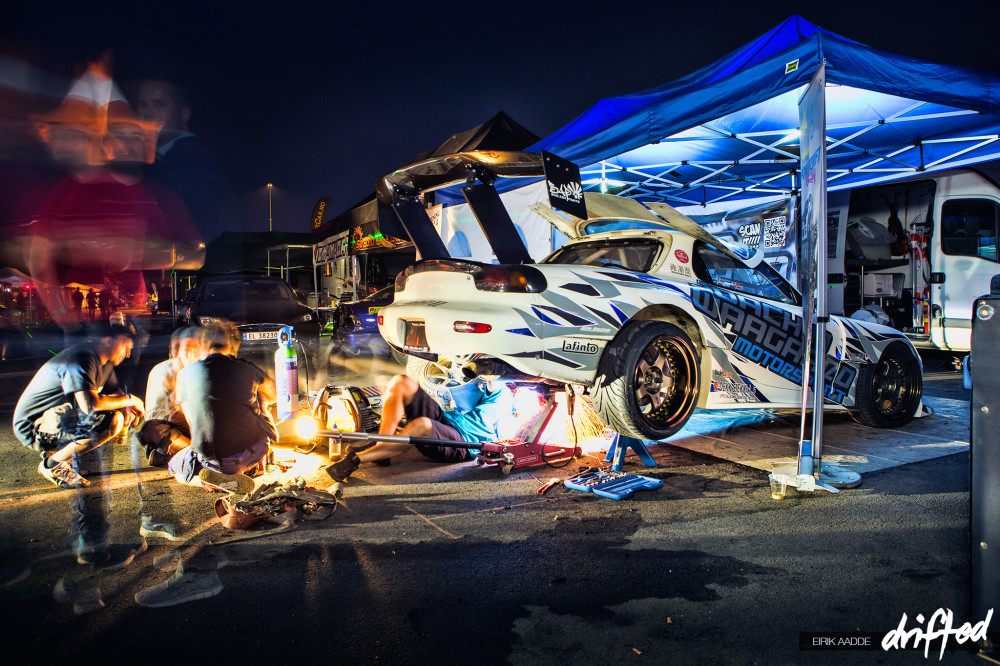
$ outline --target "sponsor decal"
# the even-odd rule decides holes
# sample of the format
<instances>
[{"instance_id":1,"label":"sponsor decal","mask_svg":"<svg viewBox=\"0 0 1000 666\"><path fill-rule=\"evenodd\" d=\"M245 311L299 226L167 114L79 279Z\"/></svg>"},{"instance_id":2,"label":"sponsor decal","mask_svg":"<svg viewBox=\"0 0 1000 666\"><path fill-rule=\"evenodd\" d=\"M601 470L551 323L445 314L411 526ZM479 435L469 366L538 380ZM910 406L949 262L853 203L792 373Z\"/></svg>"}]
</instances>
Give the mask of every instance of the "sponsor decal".
<instances>
[{"instance_id":1,"label":"sponsor decal","mask_svg":"<svg viewBox=\"0 0 1000 666\"><path fill-rule=\"evenodd\" d=\"M741 382L713 380L711 384L711 391L724 393L730 400L740 403L758 402L756 395L753 388Z\"/></svg>"},{"instance_id":2,"label":"sponsor decal","mask_svg":"<svg viewBox=\"0 0 1000 666\"><path fill-rule=\"evenodd\" d=\"M785 242L787 227L785 216L776 216L778 217L768 218L763 220L764 230L763 240L765 249L784 247Z\"/></svg>"},{"instance_id":3,"label":"sponsor decal","mask_svg":"<svg viewBox=\"0 0 1000 666\"><path fill-rule=\"evenodd\" d=\"M693 275L690 267L670 263L669 267L671 274L677 275L690 278L694 276Z\"/></svg>"},{"instance_id":4,"label":"sponsor decal","mask_svg":"<svg viewBox=\"0 0 1000 666\"><path fill-rule=\"evenodd\" d=\"M687 253L682 250L678 249L673 252L675 257L681 264L687 264L689 261L689 257Z\"/></svg>"},{"instance_id":5,"label":"sponsor decal","mask_svg":"<svg viewBox=\"0 0 1000 666\"><path fill-rule=\"evenodd\" d=\"M755 250L758 248L761 238L762 226L762 222L753 222L739 226L737 231L743 244Z\"/></svg>"},{"instance_id":6,"label":"sponsor decal","mask_svg":"<svg viewBox=\"0 0 1000 666\"><path fill-rule=\"evenodd\" d=\"M786 75L793 72L797 70L799 66L799 59L796 59L785 64L785 73Z\"/></svg>"},{"instance_id":7,"label":"sponsor decal","mask_svg":"<svg viewBox=\"0 0 1000 666\"><path fill-rule=\"evenodd\" d=\"M693 305L697 310L720 325L732 347L732 352L789 381L801 385L803 354L801 317L765 302L713 287L694 287L691 291ZM825 383L824 396L840 404L846 399L857 375L857 369L827 355L824 370ZM833 334L827 330L825 347L829 349Z\"/></svg>"},{"instance_id":8,"label":"sponsor decal","mask_svg":"<svg viewBox=\"0 0 1000 666\"><path fill-rule=\"evenodd\" d=\"M376 314L385 306L372 306L368 308L368 313L371 314Z\"/></svg>"},{"instance_id":9,"label":"sponsor decal","mask_svg":"<svg viewBox=\"0 0 1000 666\"><path fill-rule=\"evenodd\" d=\"M574 203L580 203L583 199L583 193L582 186L577 183L569 183L560 185L556 185L551 182L548 183L550 197Z\"/></svg>"},{"instance_id":10,"label":"sponsor decal","mask_svg":"<svg viewBox=\"0 0 1000 666\"><path fill-rule=\"evenodd\" d=\"M596 354L599 350L598 345L594 343L577 341L578 340L567 340L563 342L562 349L564 352L584 354Z\"/></svg>"},{"instance_id":11,"label":"sponsor decal","mask_svg":"<svg viewBox=\"0 0 1000 666\"><path fill-rule=\"evenodd\" d=\"M318 265L331 262L348 255L348 234L345 232L334 237L332 237L314 246L313 253L313 263Z\"/></svg>"},{"instance_id":12,"label":"sponsor decal","mask_svg":"<svg viewBox=\"0 0 1000 666\"><path fill-rule=\"evenodd\" d=\"M585 326L580 328L580 332L587 332L601 334L607 334L612 332L611 328L595 326Z\"/></svg>"}]
</instances>

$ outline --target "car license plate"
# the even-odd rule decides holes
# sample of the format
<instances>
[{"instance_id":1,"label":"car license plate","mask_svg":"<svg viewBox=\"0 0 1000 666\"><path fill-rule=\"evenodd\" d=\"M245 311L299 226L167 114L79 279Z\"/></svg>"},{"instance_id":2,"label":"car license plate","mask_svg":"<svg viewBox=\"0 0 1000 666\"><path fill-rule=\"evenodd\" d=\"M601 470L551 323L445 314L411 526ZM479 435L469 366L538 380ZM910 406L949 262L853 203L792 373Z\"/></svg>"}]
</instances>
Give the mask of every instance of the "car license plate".
<instances>
[{"instance_id":1,"label":"car license plate","mask_svg":"<svg viewBox=\"0 0 1000 666\"><path fill-rule=\"evenodd\" d=\"M242 338L245 341L255 341L278 340L278 331L267 331L265 332L247 332L243 333Z\"/></svg>"},{"instance_id":2,"label":"car license plate","mask_svg":"<svg viewBox=\"0 0 1000 666\"><path fill-rule=\"evenodd\" d=\"M404 335L403 346L406 351L429 352L429 347L426 340L425 325L425 321L404 321Z\"/></svg>"}]
</instances>

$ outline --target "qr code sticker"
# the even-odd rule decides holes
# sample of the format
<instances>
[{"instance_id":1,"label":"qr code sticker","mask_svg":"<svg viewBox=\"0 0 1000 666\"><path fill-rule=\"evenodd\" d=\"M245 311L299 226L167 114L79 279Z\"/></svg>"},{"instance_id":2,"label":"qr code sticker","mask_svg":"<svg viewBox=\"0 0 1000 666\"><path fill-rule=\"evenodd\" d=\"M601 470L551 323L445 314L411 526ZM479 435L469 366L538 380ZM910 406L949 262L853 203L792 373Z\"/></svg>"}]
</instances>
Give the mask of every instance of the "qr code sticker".
<instances>
[{"instance_id":1,"label":"qr code sticker","mask_svg":"<svg viewBox=\"0 0 1000 666\"><path fill-rule=\"evenodd\" d=\"M776 217L764 220L764 248L780 248L785 244L786 230L786 220L785 216Z\"/></svg>"}]
</instances>

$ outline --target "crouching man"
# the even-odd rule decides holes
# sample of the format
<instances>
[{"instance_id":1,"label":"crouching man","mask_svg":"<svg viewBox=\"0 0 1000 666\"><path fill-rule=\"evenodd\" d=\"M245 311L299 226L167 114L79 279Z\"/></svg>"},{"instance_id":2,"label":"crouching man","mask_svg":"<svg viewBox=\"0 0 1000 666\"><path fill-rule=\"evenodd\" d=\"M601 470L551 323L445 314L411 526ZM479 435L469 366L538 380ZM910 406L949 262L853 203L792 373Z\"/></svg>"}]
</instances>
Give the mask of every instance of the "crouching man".
<instances>
[{"instance_id":1,"label":"crouching man","mask_svg":"<svg viewBox=\"0 0 1000 666\"><path fill-rule=\"evenodd\" d=\"M234 324L226 323L205 327L202 338L206 356L182 369L177 376L175 400L180 404L190 428L190 445L171 458L168 467L180 483L198 485L244 494L253 491L254 481L244 473L253 473L263 461L271 445L277 441L277 433L266 408L277 400L275 382L253 363L236 357L240 342L240 334Z\"/></svg>"},{"instance_id":2,"label":"crouching man","mask_svg":"<svg viewBox=\"0 0 1000 666\"><path fill-rule=\"evenodd\" d=\"M202 329L197 327L184 327L176 330L171 338L170 358L154 366L148 376L145 402L147 409L145 422L136 437L145 448L148 463L152 466L165 467L171 456L190 445L190 427L176 399L176 378L181 369L200 359L202 355Z\"/></svg>"},{"instance_id":3,"label":"crouching man","mask_svg":"<svg viewBox=\"0 0 1000 666\"><path fill-rule=\"evenodd\" d=\"M399 435L437 439L468 443L481 443L506 439L516 426L513 420L513 402L510 390L503 382L478 380L472 385L463 388L463 400L470 408L444 410L441 405L412 378L405 375L397 375L389 382L384 399L379 434L394 435L405 416L406 424L400 431ZM469 449L440 445L381 442L361 452L349 451L325 470L336 481L342 481L352 474L362 462L374 462L398 455L414 447L426 457L439 462L460 462L472 458Z\"/></svg>"},{"instance_id":4,"label":"crouching man","mask_svg":"<svg viewBox=\"0 0 1000 666\"><path fill-rule=\"evenodd\" d=\"M14 433L21 443L38 451L43 456L37 471L43 478L62 488L77 488L78 494L70 500L72 530L79 562L97 563L108 560L106 492L82 492L91 483L82 477L90 472L101 474L110 464L112 446L106 444L142 418L145 406L140 398L125 394L119 387L115 370L130 354L133 344L131 332L122 326L110 326L86 341L68 348L48 360L33 377L16 405L13 420Z\"/></svg>"}]
</instances>

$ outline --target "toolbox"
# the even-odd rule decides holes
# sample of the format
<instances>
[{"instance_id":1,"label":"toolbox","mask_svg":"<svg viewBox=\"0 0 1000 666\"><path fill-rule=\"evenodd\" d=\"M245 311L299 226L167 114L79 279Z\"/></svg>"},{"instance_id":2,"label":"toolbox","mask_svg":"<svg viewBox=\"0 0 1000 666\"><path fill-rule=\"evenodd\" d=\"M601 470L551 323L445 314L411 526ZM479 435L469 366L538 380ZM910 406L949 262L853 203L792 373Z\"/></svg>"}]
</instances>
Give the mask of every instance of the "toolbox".
<instances>
[{"instance_id":1,"label":"toolbox","mask_svg":"<svg viewBox=\"0 0 1000 666\"><path fill-rule=\"evenodd\" d=\"M598 470L593 470L568 479L564 483L565 487L586 492L592 492L596 495L616 500L626 499L639 490L654 490L663 486L662 480L622 472Z\"/></svg>"}]
</instances>

